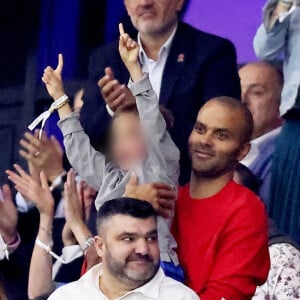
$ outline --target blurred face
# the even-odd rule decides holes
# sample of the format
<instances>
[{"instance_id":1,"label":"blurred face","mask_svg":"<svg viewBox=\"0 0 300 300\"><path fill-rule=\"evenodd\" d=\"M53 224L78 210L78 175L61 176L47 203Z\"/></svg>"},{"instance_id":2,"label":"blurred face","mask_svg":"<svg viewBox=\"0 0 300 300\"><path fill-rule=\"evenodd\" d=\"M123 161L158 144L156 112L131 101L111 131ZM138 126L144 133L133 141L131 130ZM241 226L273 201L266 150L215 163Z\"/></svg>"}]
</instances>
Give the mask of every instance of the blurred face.
<instances>
[{"instance_id":1,"label":"blurred face","mask_svg":"<svg viewBox=\"0 0 300 300\"><path fill-rule=\"evenodd\" d=\"M145 159L147 154L144 138L139 118L136 114L132 113L122 113L113 121L112 130L111 149L112 157L115 162L122 170L127 171L133 167L136 163Z\"/></svg>"},{"instance_id":2,"label":"blurred face","mask_svg":"<svg viewBox=\"0 0 300 300\"><path fill-rule=\"evenodd\" d=\"M125 0L124 2L128 13L134 26L141 34L152 35L156 35L165 33L173 29L177 21L177 14L181 9L184 3L184 0Z\"/></svg>"},{"instance_id":3,"label":"blurred face","mask_svg":"<svg viewBox=\"0 0 300 300\"><path fill-rule=\"evenodd\" d=\"M133 288L144 284L154 276L158 270L160 265L160 256L157 238L157 226L156 219L152 217L145 219L140 219L122 215L115 215L103 224L100 236L96 237L95 242L98 255L102 258L105 271L122 283Z\"/></svg>"},{"instance_id":4,"label":"blurred face","mask_svg":"<svg viewBox=\"0 0 300 300\"><path fill-rule=\"evenodd\" d=\"M281 85L274 70L269 67L262 64L249 64L242 68L239 73L241 79L242 97L242 102L246 104L253 116L254 126L253 138L256 138L274 129L278 126L280 121L279 109L281 89Z\"/></svg>"},{"instance_id":5,"label":"blurred face","mask_svg":"<svg viewBox=\"0 0 300 300\"><path fill-rule=\"evenodd\" d=\"M242 113L237 111L232 111L228 108L218 103L210 101L202 107L198 115L196 123L189 139L189 148L193 173L198 177L206 177L217 178L230 171L234 170L238 161L244 158L247 154L249 150L249 144L241 145L241 136L242 132L241 125Z\"/></svg>"}]
</instances>

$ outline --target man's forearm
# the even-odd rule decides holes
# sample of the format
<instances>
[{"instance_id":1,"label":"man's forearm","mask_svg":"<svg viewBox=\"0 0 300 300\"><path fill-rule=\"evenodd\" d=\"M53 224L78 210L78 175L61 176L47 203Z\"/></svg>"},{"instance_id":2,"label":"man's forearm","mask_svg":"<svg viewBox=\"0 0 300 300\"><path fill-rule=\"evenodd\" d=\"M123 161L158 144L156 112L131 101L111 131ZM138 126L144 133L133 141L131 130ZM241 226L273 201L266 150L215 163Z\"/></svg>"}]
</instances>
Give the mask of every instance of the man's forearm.
<instances>
[{"instance_id":1,"label":"man's forearm","mask_svg":"<svg viewBox=\"0 0 300 300\"><path fill-rule=\"evenodd\" d=\"M58 109L58 113L61 120L67 117L72 111L71 106L70 107L69 103L66 103L65 105Z\"/></svg>"},{"instance_id":2,"label":"man's forearm","mask_svg":"<svg viewBox=\"0 0 300 300\"><path fill-rule=\"evenodd\" d=\"M140 62L135 62L137 63L134 63L126 65L127 68L130 74L132 81L135 82L141 80L143 77L143 72L141 67L139 63Z\"/></svg>"},{"instance_id":3,"label":"man's forearm","mask_svg":"<svg viewBox=\"0 0 300 300\"><path fill-rule=\"evenodd\" d=\"M52 286L52 257L46 251L37 245L35 245L32 256L31 260L29 276L28 291L29 298L34 298L40 295L45 294L51 292ZM41 214L40 219L40 225L38 234L37 238L45 244L51 247L52 241L52 231L53 217L51 216Z\"/></svg>"}]
</instances>

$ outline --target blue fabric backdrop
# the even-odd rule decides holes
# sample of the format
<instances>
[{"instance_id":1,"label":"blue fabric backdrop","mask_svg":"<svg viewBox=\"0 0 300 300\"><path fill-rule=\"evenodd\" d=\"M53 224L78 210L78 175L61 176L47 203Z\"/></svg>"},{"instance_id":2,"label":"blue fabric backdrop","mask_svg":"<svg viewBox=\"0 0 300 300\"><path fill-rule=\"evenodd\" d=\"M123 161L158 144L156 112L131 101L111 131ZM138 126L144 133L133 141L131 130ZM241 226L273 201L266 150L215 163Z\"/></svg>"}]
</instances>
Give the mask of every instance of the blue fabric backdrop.
<instances>
[{"instance_id":1,"label":"blue fabric backdrop","mask_svg":"<svg viewBox=\"0 0 300 300\"><path fill-rule=\"evenodd\" d=\"M39 44L38 55L38 63L39 79L41 76L46 65L56 66L58 53L64 53L64 79L72 79L77 66L78 52L78 36L81 5L81 0L43 0L41 6Z\"/></svg>"},{"instance_id":2,"label":"blue fabric backdrop","mask_svg":"<svg viewBox=\"0 0 300 300\"><path fill-rule=\"evenodd\" d=\"M84 4L84 0L42 0L41 13L38 56L39 78L40 78L46 65L56 66L57 60L57 54L61 52L64 54L64 79L74 79L79 62L79 48L81 47L79 40L81 13ZM111 1L106 1L106 6L104 36L102 39L105 43L114 40L118 35L118 24L126 13L123 2L123 0L115 0ZM99 12L99 19L101 15L101 12ZM101 1L105 0L97 0Z\"/></svg>"}]
</instances>

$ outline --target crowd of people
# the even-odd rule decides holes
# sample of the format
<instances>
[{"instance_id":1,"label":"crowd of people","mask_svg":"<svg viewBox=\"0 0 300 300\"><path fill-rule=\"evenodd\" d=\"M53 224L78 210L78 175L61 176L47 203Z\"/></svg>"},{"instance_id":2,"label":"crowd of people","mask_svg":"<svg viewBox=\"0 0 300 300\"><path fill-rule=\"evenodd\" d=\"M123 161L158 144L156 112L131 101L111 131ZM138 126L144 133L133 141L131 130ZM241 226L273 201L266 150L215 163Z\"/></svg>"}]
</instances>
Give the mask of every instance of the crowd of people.
<instances>
[{"instance_id":1,"label":"crowd of people","mask_svg":"<svg viewBox=\"0 0 300 300\"><path fill-rule=\"evenodd\" d=\"M88 79L71 103L71 95L66 94L63 81L63 55L59 53L57 68L46 67L42 79L53 102L50 108L33 122L20 142L20 155L28 162L28 170L17 165L6 173L17 193L15 197L9 185L4 185L0 191L0 299L18 300L35 299L59 300L64 299L174 299L179 300L300 299L300 213L300 165L298 157L300 150L299 128L300 124L300 69L297 50L300 40L300 0L269 0L264 9L264 19L254 38L254 48L260 60L238 67L234 45L230 41L195 29L178 19L185 0L123 0L136 32L128 34L121 23L119 40L96 50L91 54ZM63 138L63 143L45 126L56 112L59 119L58 125ZM283 69L271 61L283 55Z\"/></svg>"}]
</instances>

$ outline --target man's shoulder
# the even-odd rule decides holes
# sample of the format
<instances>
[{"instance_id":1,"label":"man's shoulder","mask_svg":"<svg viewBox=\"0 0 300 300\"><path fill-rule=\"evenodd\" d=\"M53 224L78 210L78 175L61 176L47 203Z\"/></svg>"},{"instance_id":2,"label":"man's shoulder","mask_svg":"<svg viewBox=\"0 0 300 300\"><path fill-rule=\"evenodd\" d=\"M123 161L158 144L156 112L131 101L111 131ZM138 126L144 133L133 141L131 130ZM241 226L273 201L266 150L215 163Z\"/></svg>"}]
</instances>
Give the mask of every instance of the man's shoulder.
<instances>
[{"instance_id":1,"label":"man's shoulder","mask_svg":"<svg viewBox=\"0 0 300 300\"><path fill-rule=\"evenodd\" d=\"M300 271L300 250L298 249L292 245L286 242L282 243L276 243L269 246L270 257L272 257L272 263L275 264L279 266L287 265L290 263L295 263L295 266L291 266L294 268Z\"/></svg>"},{"instance_id":2,"label":"man's shoulder","mask_svg":"<svg viewBox=\"0 0 300 300\"><path fill-rule=\"evenodd\" d=\"M171 299L171 296L173 300L194 300L199 299L199 298L195 292L191 289L185 285L169 277L165 276L161 283L160 292L159 298L163 300L166 299Z\"/></svg>"},{"instance_id":3,"label":"man's shoulder","mask_svg":"<svg viewBox=\"0 0 300 300\"><path fill-rule=\"evenodd\" d=\"M198 46L203 47L227 46L234 47L232 42L231 41L227 39L198 29L188 24L183 22L179 22L178 29L178 33L175 38L180 38L189 39Z\"/></svg>"},{"instance_id":4,"label":"man's shoulder","mask_svg":"<svg viewBox=\"0 0 300 300\"><path fill-rule=\"evenodd\" d=\"M243 205L249 204L253 204L252 203L262 207L264 206L263 203L257 195L252 191L246 187L232 180L231 183L231 191L229 190L230 194L231 192L234 199L235 199Z\"/></svg>"},{"instance_id":5,"label":"man's shoulder","mask_svg":"<svg viewBox=\"0 0 300 300\"><path fill-rule=\"evenodd\" d=\"M79 279L76 281L67 284L61 287L54 291L48 299L49 300L60 300L71 299L76 300L76 299L80 300L86 298L87 299L94 296L95 292L97 293L97 289L96 289L93 281L94 273L98 271L99 267L99 265L95 266L91 269ZM100 294L98 294L99 300L101 300Z\"/></svg>"},{"instance_id":6,"label":"man's shoulder","mask_svg":"<svg viewBox=\"0 0 300 300\"><path fill-rule=\"evenodd\" d=\"M49 300L60 300L67 299L70 297L75 300L80 298L75 298L78 296L80 297L81 296L77 294L80 289L78 287L78 281L74 281L76 282L72 282L60 287L53 292L48 299Z\"/></svg>"},{"instance_id":7,"label":"man's shoulder","mask_svg":"<svg viewBox=\"0 0 300 300\"><path fill-rule=\"evenodd\" d=\"M231 189L227 192L231 195L228 198L230 202L230 209L231 213L239 215L240 219L247 223L251 222L259 224L259 220L263 222L266 220L266 210L264 205L261 199L253 192L249 189L233 181L232 180Z\"/></svg>"}]
</instances>

